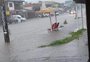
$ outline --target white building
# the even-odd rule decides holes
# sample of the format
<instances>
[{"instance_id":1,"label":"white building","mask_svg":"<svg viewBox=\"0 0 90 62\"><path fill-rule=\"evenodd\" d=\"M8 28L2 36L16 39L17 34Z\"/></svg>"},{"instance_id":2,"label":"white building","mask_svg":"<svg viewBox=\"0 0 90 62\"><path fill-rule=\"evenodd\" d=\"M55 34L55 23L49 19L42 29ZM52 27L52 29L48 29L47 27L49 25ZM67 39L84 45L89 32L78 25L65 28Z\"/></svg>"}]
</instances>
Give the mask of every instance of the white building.
<instances>
[{"instance_id":1,"label":"white building","mask_svg":"<svg viewBox=\"0 0 90 62\"><path fill-rule=\"evenodd\" d=\"M7 1L7 5L10 11L18 10L22 9L22 7L24 0L5 0Z\"/></svg>"}]
</instances>

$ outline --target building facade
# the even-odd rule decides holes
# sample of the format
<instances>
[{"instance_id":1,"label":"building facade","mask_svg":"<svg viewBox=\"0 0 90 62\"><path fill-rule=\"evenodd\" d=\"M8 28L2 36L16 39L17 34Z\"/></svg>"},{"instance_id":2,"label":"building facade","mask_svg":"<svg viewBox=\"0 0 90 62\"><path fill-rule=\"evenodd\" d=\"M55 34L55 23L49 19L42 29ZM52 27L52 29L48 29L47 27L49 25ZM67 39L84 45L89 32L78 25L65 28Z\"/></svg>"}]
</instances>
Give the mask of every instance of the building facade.
<instances>
[{"instance_id":1,"label":"building facade","mask_svg":"<svg viewBox=\"0 0 90 62\"><path fill-rule=\"evenodd\" d=\"M10 11L17 10L19 10L23 8L22 6L24 1L25 0L7 0L7 4Z\"/></svg>"}]
</instances>

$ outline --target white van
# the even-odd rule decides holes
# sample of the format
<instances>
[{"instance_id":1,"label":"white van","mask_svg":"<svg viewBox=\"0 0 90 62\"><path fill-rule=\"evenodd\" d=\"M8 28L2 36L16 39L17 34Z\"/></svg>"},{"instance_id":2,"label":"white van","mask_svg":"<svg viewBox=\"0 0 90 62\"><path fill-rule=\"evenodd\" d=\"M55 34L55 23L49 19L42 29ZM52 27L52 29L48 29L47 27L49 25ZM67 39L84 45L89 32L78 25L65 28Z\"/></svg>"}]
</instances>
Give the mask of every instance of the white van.
<instances>
[{"instance_id":1,"label":"white van","mask_svg":"<svg viewBox=\"0 0 90 62\"><path fill-rule=\"evenodd\" d=\"M10 17L10 21L13 22L18 23L16 22L21 22L26 21L26 18L23 17L19 15L13 15Z\"/></svg>"}]
</instances>

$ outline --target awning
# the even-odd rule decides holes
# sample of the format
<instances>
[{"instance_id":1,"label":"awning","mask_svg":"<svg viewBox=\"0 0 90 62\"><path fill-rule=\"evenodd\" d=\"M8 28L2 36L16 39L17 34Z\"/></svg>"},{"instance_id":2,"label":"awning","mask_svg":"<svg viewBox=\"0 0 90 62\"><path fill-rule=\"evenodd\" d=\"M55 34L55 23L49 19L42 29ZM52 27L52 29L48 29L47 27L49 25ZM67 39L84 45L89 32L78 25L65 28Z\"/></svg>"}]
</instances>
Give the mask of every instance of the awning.
<instances>
[{"instance_id":1,"label":"awning","mask_svg":"<svg viewBox=\"0 0 90 62\"><path fill-rule=\"evenodd\" d=\"M54 9L52 8L45 8L47 9L43 9L37 12L41 13L50 13L54 11Z\"/></svg>"}]
</instances>

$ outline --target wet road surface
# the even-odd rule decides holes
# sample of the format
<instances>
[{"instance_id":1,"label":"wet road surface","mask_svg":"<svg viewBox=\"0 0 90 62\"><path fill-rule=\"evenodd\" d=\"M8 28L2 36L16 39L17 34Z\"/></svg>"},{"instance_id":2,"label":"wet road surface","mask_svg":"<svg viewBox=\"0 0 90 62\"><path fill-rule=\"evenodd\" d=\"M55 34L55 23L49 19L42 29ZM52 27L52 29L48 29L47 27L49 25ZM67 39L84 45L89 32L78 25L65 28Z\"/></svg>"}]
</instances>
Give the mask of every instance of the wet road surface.
<instances>
[{"instance_id":1,"label":"wet road surface","mask_svg":"<svg viewBox=\"0 0 90 62\"><path fill-rule=\"evenodd\" d=\"M48 28L50 28L50 23L49 18L42 18L32 19L22 23L15 24L9 25L10 33L11 33L10 35L11 43L9 44L5 44L3 38L3 33L1 27L0 28L0 62L86 62L88 58L88 50L86 44L87 40L87 36L86 31L83 35L80 39L81 40L74 40L74 41L64 45L52 47L40 48L37 47L43 45L44 45L49 43L55 40L62 39L69 35L69 33L82 26L81 23L82 22L81 19L76 19L75 21L74 17L69 14L62 14L57 17L58 19L58 23L59 21L61 26L62 24L64 27L59 29L59 31L55 32L48 32ZM66 19L68 23L69 24L64 25L63 23ZM54 16L53 18L52 16L53 24L55 21ZM84 18L84 22L86 23L85 20Z\"/></svg>"}]
</instances>

